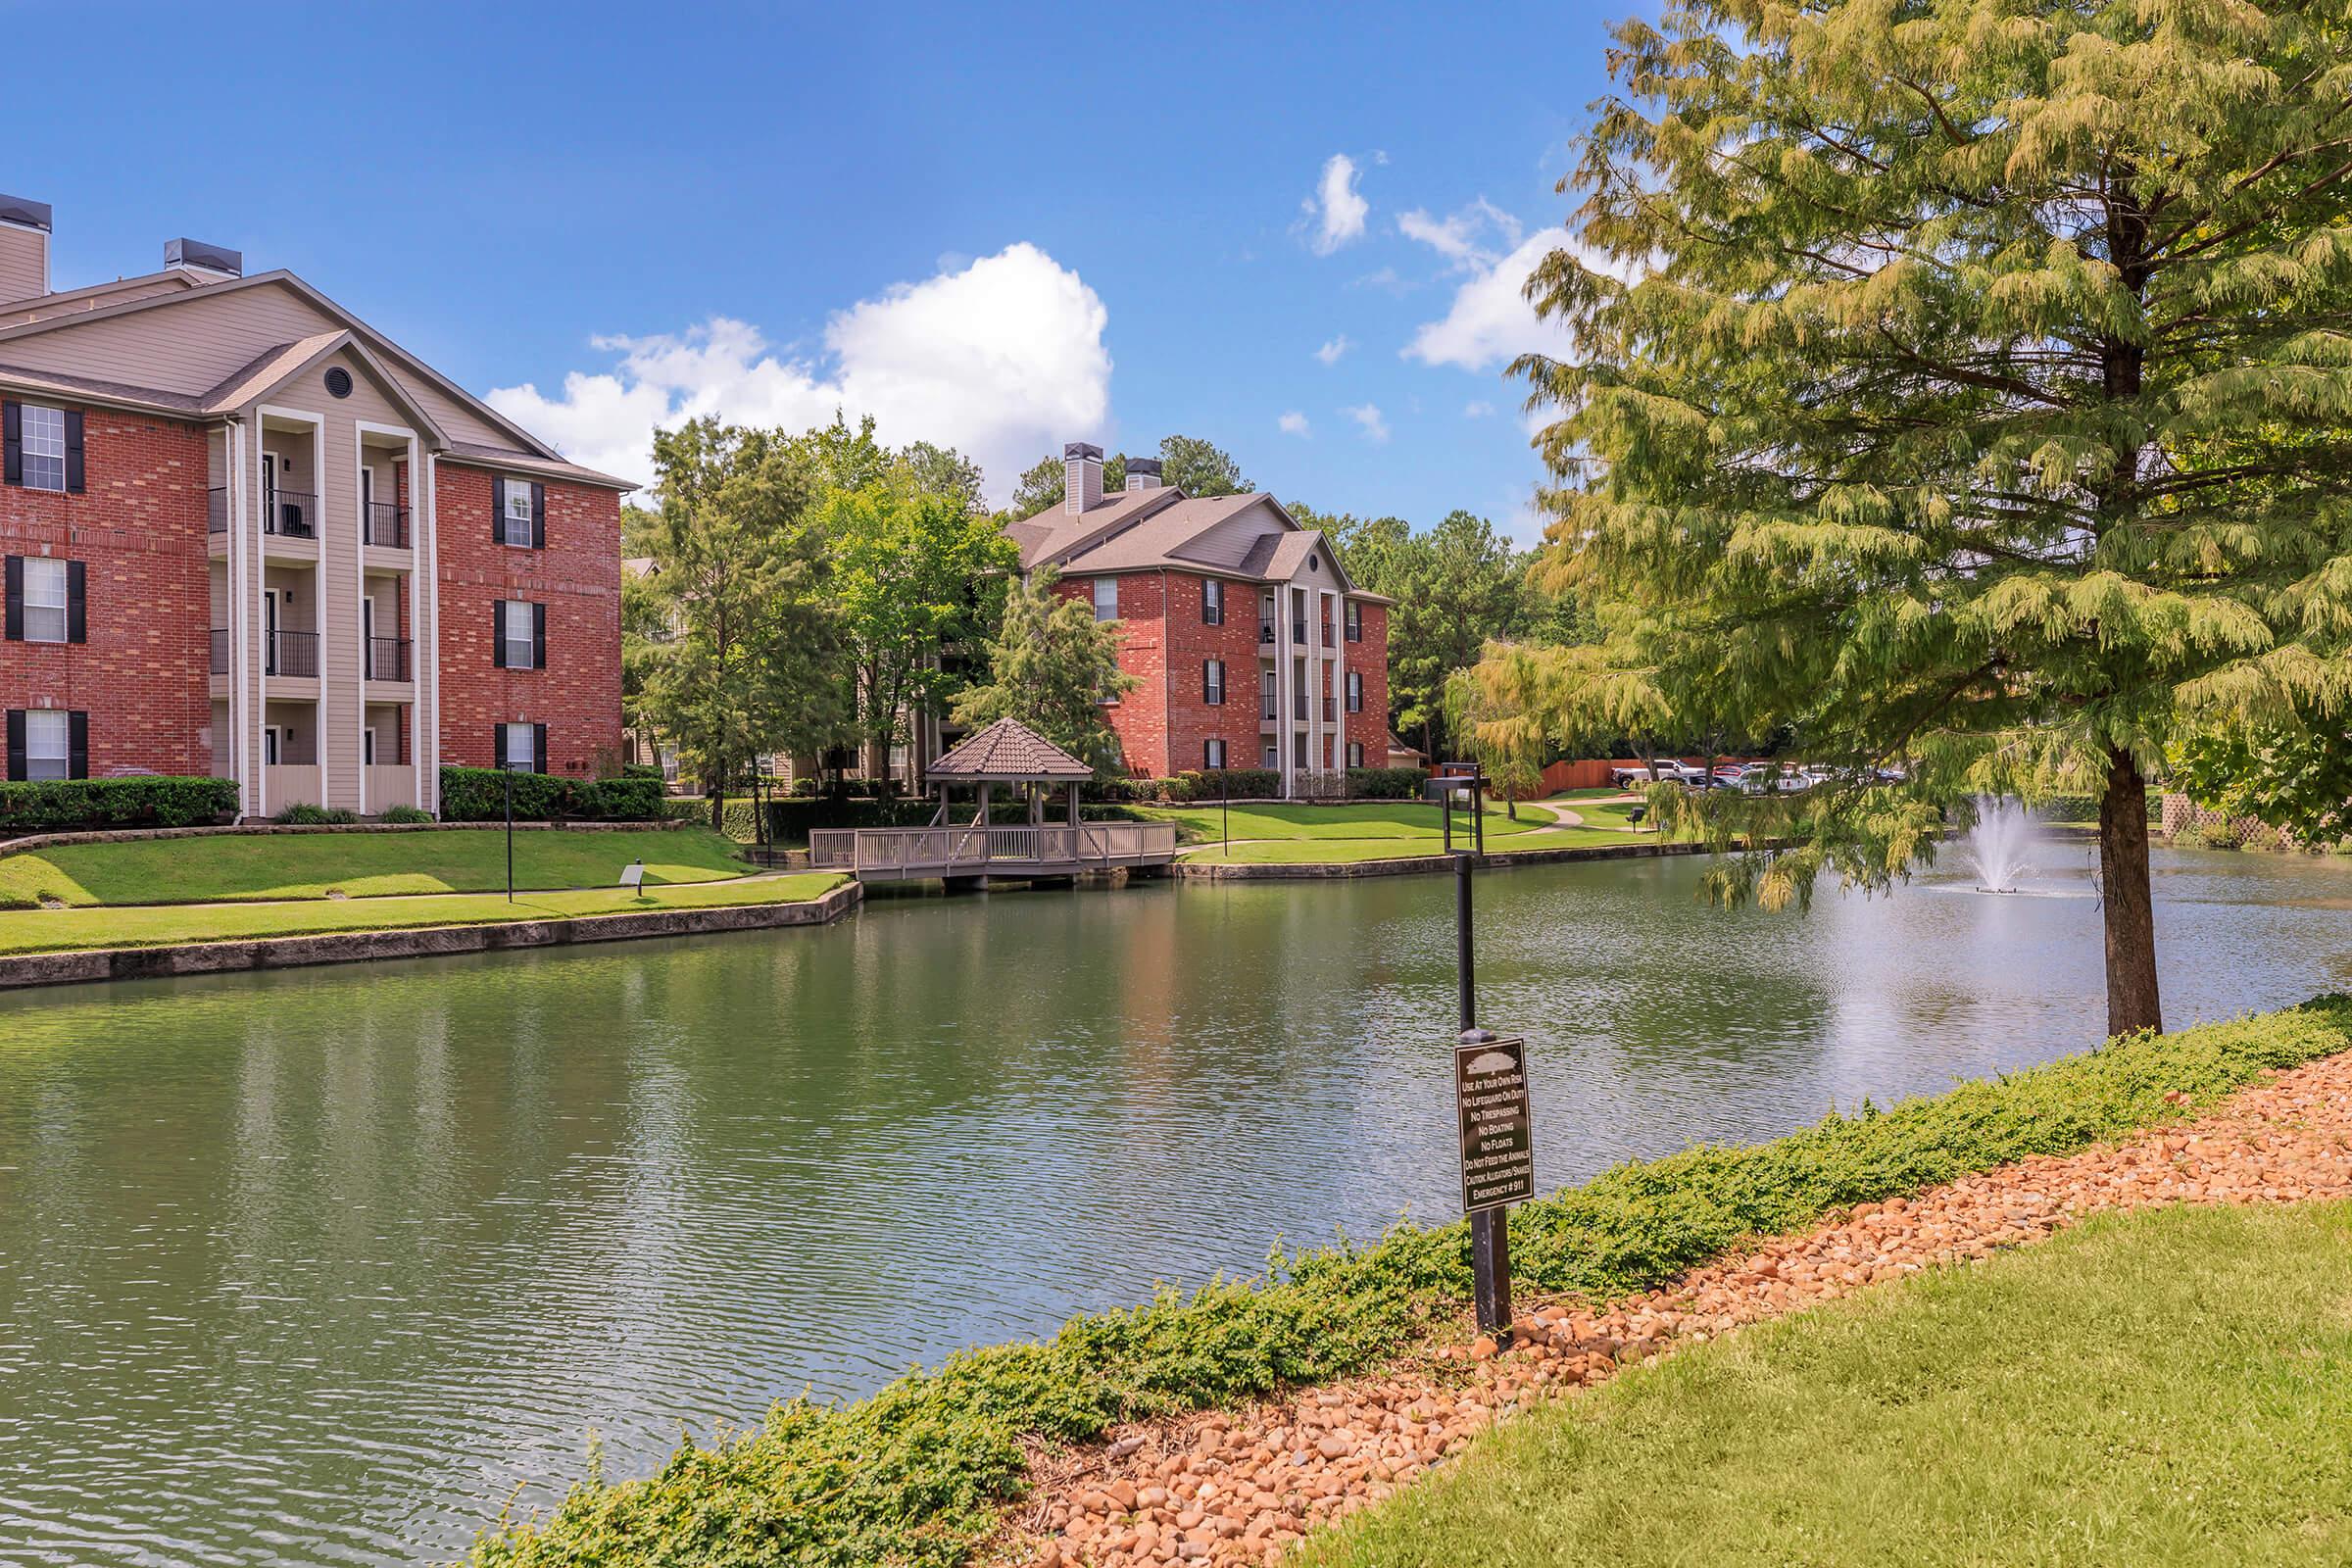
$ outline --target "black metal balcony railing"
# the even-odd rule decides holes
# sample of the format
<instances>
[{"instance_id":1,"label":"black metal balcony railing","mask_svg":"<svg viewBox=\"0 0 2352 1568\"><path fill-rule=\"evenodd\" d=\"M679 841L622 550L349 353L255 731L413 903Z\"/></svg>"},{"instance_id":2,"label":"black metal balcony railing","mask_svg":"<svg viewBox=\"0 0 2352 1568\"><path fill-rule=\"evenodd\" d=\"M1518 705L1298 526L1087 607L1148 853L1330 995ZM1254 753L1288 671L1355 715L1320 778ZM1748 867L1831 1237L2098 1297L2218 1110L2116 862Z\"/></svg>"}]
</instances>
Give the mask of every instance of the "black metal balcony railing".
<instances>
[{"instance_id":1,"label":"black metal balcony railing","mask_svg":"<svg viewBox=\"0 0 2352 1568\"><path fill-rule=\"evenodd\" d=\"M1337 718L1337 699L1327 696L1322 701L1322 719L1327 723L1335 722Z\"/></svg>"},{"instance_id":2,"label":"black metal balcony railing","mask_svg":"<svg viewBox=\"0 0 2352 1568\"><path fill-rule=\"evenodd\" d=\"M1276 642L1275 627L1275 622L1269 619L1261 618L1259 624L1259 641L1261 645L1272 645Z\"/></svg>"},{"instance_id":3,"label":"black metal balcony railing","mask_svg":"<svg viewBox=\"0 0 2352 1568\"><path fill-rule=\"evenodd\" d=\"M318 669L318 635L312 632L276 631L267 638L265 674L292 677L316 677Z\"/></svg>"},{"instance_id":4,"label":"black metal balcony railing","mask_svg":"<svg viewBox=\"0 0 2352 1568\"><path fill-rule=\"evenodd\" d=\"M1295 644L1303 645L1306 640L1306 620L1302 618L1294 618L1292 626L1293 640Z\"/></svg>"},{"instance_id":5,"label":"black metal balcony railing","mask_svg":"<svg viewBox=\"0 0 2352 1568\"><path fill-rule=\"evenodd\" d=\"M411 679L411 642L406 639L371 637L365 643L365 679L380 681L407 681Z\"/></svg>"},{"instance_id":6,"label":"black metal balcony railing","mask_svg":"<svg viewBox=\"0 0 2352 1568\"><path fill-rule=\"evenodd\" d=\"M364 543L370 546L404 549L409 545L409 525L408 509L393 503L370 502L366 505L362 526Z\"/></svg>"},{"instance_id":7,"label":"black metal balcony railing","mask_svg":"<svg viewBox=\"0 0 2352 1568\"><path fill-rule=\"evenodd\" d=\"M224 674L228 672L230 647L228 630L224 628L212 628L211 633L211 650L210 668L212 673Z\"/></svg>"},{"instance_id":8,"label":"black metal balcony railing","mask_svg":"<svg viewBox=\"0 0 2352 1568\"><path fill-rule=\"evenodd\" d=\"M281 490L265 491L264 529L265 533L307 539L316 537L316 496L310 493Z\"/></svg>"},{"instance_id":9,"label":"black metal balcony railing","mask_svg":"<svg viewBox=\"0 0 2352 1568\"><path fill-rule=\"evenodd\" d=\"M208 491L208 534L220 534L227 532L227 494L225 486L213 486Z\"/></svg>"},{"instance_id":10,"label":"black metal balcony railing","mask_svg":"<svg viewBox=\"0 0 2352 1568\"><path fill-rule=\"evenodd\" d=\"M1266 695L1261 698L1260 712L1262 720L1275 720L1278 716L1278 707L1276 699L1270 695Z\"/></svg>"}]
</instances>

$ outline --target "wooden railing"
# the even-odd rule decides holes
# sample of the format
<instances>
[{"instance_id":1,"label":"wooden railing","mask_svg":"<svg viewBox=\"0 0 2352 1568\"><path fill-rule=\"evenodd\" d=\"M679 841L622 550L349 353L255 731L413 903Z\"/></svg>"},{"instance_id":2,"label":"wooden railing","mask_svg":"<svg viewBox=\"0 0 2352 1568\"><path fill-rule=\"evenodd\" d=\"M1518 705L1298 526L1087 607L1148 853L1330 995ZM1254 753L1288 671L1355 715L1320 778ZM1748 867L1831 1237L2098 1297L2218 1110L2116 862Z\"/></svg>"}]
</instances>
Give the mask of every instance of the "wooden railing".
<instances>
[{"instance_id":1,"label":"wooden railing","mask_svg":"<svg viewBox=\"0 0 2352 1568\"><path fill-rule=\"evenodd\" d=\"M970 875L1059 868L1082 869L1166 861L1174 857L1177 827L1172 823L1091 823L1004 827L958 826L811 831L810 863L812 869L845 869L880 875Z\"/></svg>"}]
</instances>

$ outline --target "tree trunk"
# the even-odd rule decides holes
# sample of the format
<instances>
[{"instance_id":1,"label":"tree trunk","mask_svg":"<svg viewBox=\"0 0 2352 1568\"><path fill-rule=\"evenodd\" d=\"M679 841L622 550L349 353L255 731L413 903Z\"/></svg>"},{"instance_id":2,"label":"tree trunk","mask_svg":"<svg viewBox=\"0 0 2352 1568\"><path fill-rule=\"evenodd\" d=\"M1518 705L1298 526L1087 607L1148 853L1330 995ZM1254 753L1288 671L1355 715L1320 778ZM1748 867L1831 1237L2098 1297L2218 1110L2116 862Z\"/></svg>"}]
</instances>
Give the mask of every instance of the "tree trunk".
<instances>
[{"instance_id":1,"label":"tree trunk","mask_svg":"<svg viewBox=\"0 0 2352 1568\"><path fill-rule=\"evenodd\" d=\"M2162 1029L2154 939L2145 782L2134 760L2127 752L2111 749L2107 786L2100 808L2100 853L2104 914L2105 966L2109 1035Z\"/></svg>"}]
</instances>

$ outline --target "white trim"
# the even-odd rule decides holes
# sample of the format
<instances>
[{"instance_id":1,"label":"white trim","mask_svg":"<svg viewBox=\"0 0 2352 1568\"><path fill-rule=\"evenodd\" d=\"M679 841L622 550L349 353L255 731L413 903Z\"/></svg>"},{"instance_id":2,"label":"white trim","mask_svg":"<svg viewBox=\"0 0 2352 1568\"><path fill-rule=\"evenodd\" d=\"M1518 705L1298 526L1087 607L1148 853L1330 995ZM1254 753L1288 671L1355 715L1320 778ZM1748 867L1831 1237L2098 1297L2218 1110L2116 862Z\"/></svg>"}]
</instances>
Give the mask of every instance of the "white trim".
<instances>
[{"instance_id":1,"label":"white trim","mask_svg":"<svg viewBox=\"0 0 2352 1568\"><path fill-rule=\"evenodd\" d=\"M417 613L422 615L428 597L430 605L430 712L415 714L419 742L415 754L418 770L418 804L438 816L438 773L442 717L439 697L439 603L437 577L437 457L429 451L420 453L421 470L413 466L411 474L413 530L421 518L425 528L425 546L417 564ZM416 636L419 652L425 647L421 620Z\"/></svg>"},{"instance_id":2,"label":"white trim","mask_svg":"<svg viewBox=\"0 0 2352 1568\"><path fill-rule=\"evenodd\" d=\"M324 515L327 496L325 466L325 416L309 411L268 404L256 406L257 417L265 420L271 417L311 427L311 459L315 472L313 495L319 511L314 524L314 538L318 547L313 565L314 615L318 624L319 673L317 678L318 696L313 700L314 750L318 759L319 803L324 807L332 802L327 716L326 638L328 624L326 583L327 527Z\"/></svg>"},{"instance_id":3,"label":"white trim","mask_svg":"<svg viewBox=\"0 0 2352 1568\"><path fill-rule=\"evenodd\" d=\"M251 807L254 778L245 747L247 652L245 645L248 618L244 601L245 579L242 546L244 528L242 473L246 431L242 418L229 418L224 425L224 512L227 523L224 560L227 570L228 628L231 654L229 710L221 743L227 748L229 775L238 781L241 815Z\"/></svg>"},{"instance_id":4,"label":"white trim","mask_svg":"<svg viewBox=\"0 0 2352 1568\"><path fill-rule=\"evenodd\" d=\"M362 732L368 729L367 680L371 649L368 644L367 538L369 521L367 510L369 485L367 477L365 437L371 434L406 439L412 458L419 438L416 429L357 417L353 421L353 480L355 500L355 529L353 540L356 590L359 602L354 608L362 640L357 662L357 722ZM362 815L369 814L368 788L370 773L363 740L359 774L358 808ZM415 535L412 521L411 558L414 574ZM415 642L412 636L412 683L415 679ZM412 721L416 707L412 699Z\"/></svg>"}]
</instances>

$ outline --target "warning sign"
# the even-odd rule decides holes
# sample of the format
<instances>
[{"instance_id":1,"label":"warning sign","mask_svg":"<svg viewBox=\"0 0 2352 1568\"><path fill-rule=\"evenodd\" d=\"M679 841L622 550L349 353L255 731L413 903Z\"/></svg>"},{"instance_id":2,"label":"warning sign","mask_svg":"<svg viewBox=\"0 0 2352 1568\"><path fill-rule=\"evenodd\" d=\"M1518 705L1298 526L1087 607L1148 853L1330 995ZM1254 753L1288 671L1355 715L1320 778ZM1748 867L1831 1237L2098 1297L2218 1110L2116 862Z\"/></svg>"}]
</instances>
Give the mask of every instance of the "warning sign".
<instances>
[{"instance_id":1,"label":"warning sign","mask_svg":"<svg viewBox=\"0 0 2352 1568\"><path fill-rule=\"evenodd\" d=\"M1455 1047L1455 1077L1460 1127L1461 1170L1464 1211L1475 1212L1532 1199L1535 1195L1530 1096L1525 1073L1525 1038L1497 1039Z\"/></svg>"}]
</instances>

